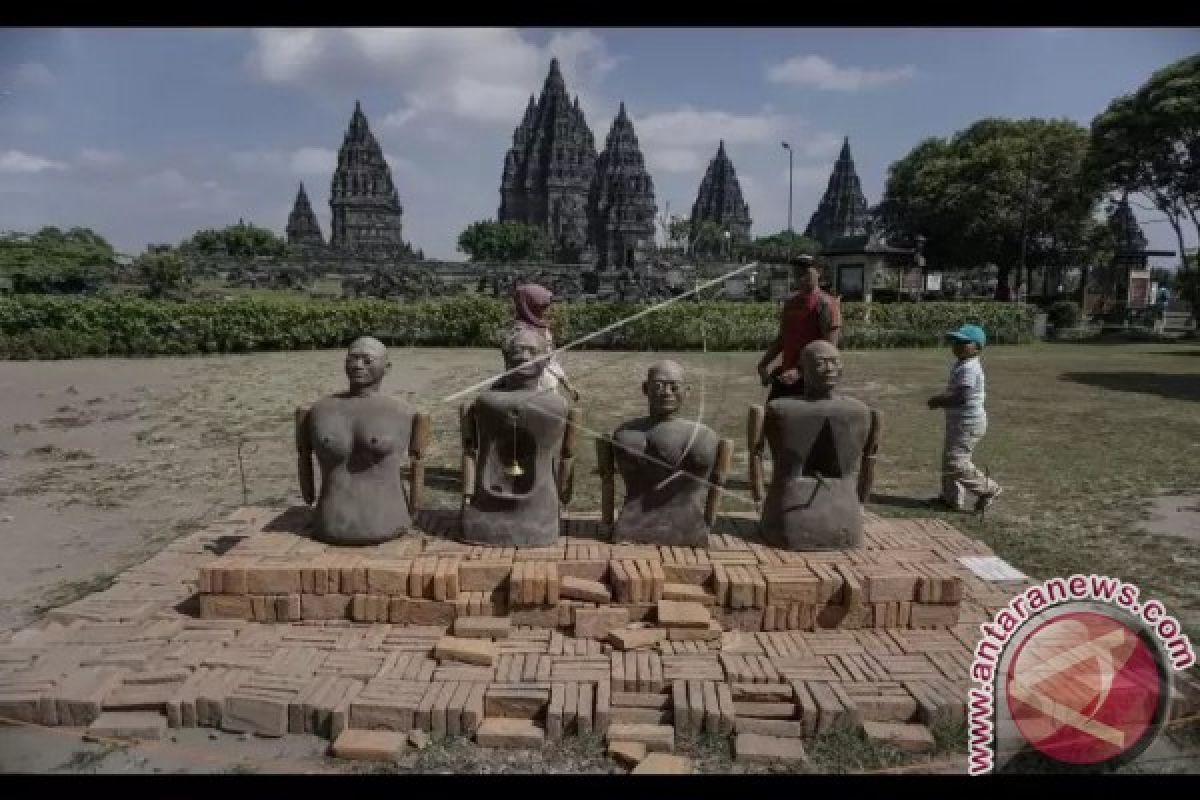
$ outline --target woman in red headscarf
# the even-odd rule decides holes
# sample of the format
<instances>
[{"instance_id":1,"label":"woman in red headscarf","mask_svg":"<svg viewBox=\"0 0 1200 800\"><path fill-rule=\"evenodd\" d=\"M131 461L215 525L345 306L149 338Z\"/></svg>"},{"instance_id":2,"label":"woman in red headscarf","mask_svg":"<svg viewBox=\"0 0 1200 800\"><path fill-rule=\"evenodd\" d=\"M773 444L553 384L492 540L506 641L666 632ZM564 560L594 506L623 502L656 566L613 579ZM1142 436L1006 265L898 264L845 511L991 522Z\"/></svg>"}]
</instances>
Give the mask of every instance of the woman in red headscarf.
<instances>
[{"instance_id":1,"label":"woman in red headscarf","mask_svg":"<svg viewBox=\"0 0 1200 800\"><path fill-rule=\"evenodd\" d=\"M546 315L554 299L553 294L549 289L537 284L530 283L516 286L514 294L515 318L513 324L513 332L522 329L533 331L543 338L546 350L550 352L554 350L553 338ZM577 402L580 394L573 388L556 356L551 356L548 360L539 383L539 389L554 391L560 384Z\"/></svg>"}]
</instances>

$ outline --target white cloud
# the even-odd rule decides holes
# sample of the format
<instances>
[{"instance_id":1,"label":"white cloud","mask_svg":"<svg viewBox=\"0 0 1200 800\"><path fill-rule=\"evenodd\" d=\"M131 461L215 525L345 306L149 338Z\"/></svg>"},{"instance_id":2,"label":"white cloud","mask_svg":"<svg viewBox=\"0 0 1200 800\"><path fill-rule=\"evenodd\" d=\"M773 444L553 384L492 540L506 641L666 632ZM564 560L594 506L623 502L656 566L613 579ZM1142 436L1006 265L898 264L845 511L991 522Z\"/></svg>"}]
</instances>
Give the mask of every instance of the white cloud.
<instances>
[{"instance_id":1,"label":"white cloud","mask_svg":"<svg viewBox=\"0 0 1200 800\"><path fill-rule=\"evenodd\" d=\"M52 87L56 82L56 77L50 69L40 62L25 62L15 66L6 77L5 82L15 89L40 89Z\"/></svg>"},{"instance_id":2,"label":"white cloud","mask_svg":"<svg viewBox=\"0 0 1200 800\"><path fill-rule=\"evenodd\" d=\"M68 169L68 165L62 162L52 160L13 149L0 152L0 173L21 174L35 174L50 170L57 171L63 171Z\"/></svg>"},{"instance_id":3,"label":"white cloud","mask_svg":"<svg viewBox=\"0 0 1200 800\"><path fill-rule=\"evenodd\" d=\"M783 132L786 120L783 116L771 113L740 115L718 110L701 110L685 107L677 110L652 113L634 120L634 126L640 142L649 145L710 146L715 150L718 141L725 140L727 144L758 143L778 139Z\"/></svg>"},{"instance_id":4,"label":"white cloud","mask_svg":"<svg viewBox=\"0 0 1200 800\"><path fill-rule=\"evenodd\" d=\"M703 157L697 151L680 148L658 147L654 148L644 148L648 167L652 171L687 173L698 171L704 167Z\"/></svg>"},{"instance_id":5,"label":"white cloud","mask_svg":"<svg viewBox=\"0 0 1200 800\"><path fill-rule=\"evenodd\" d=\"M241 170L267 172L278 175L302 177L320 175L328 177L333 174L337 161L336 151L326 148L307 146L290 151L276 150L244 151L232 153L231 159L236 167Z\"/></svg>"},{"instance_id":6,"label":"white cloud","mask_svg":"<svg viewBox=\"0 0 1200 800\"><path fill-rule=\"evenodd\" d=\"M140 185L147 189L174 195L186 194L194 185L178 170L174 168L169 168L146 175L139 179Z\"/></svg>"},{"instance_id":7,"label":"white cloud","mask_svg":"<svg viewBox=\"0 0 1200 800\"><path fill-rule=\"evenodd\" d=\"M912 65L875 69L852 66L840 67L818 55L806 55L793 57L767 68L767 77L770 82L787 85L810 86L821 90L836 91L857 91L875 88L911 78L915 75L916 71Z\"/></svg>"},{"instance_id":8,"label":"white cloud","mask_svg":"<svg viewBox=\"0 0 1200 800\"><path fill-rule=\"evenodd\" d=\"M591 96L598 81L620 61L608 53L604 41L586 30L555 33L544 48L535 45L513 28L449 28L437 29L369 28L333 30L293 29L256 31L249 62L256 75L267 82L294 85L345 94L374 84L398 91L403 103L384 117L385 126L402 127L446 117L474 124L514 126L519 120L529 94L539 92L551 57L558 57L569 90L578 94L585 109L596 107Z\"/></svg>"},{"instance_id":9,"label":"white cloud","mask_svg":"<svg viewBox=\"0 0 1200 800\"><path fill-rule=\"evenodd\" d=\"M80 165L97 169L104 169L118 167L126 163L124 155L119 152L95 148L84 148L79 151L77 160Z\"/></svg>"}]
</instances>

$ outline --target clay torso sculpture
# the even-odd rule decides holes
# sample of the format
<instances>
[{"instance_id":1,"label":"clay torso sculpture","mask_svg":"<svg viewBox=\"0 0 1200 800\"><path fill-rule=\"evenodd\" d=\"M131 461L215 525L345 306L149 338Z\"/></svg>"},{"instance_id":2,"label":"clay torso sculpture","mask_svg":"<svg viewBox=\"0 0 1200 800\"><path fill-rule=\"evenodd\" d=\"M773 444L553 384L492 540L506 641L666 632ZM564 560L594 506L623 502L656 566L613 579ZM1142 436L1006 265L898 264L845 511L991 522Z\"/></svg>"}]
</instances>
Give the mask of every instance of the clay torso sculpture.
<instances>
[{"instance_id":1,"label":"clay torso sculpture","mask_svg":"<svg viewBox=\"0 0 1200 800\"><path fill-rule=\"evenodd\" d=\"M863 542L863 511L859 496L859 471L872 422L871 410L859 400L832 392L841 374L841 359L835 346L820 340L806 347L802 357L806 393L801 397L782 397L767 403L762 434L772 454L773 472L762 509L760 530L767 543L793 550L822 550L854 548Z\"/></svg>"},{"instance_id":2,"label":"clay torso sculpture","mask_svg":"<svg viewBox=\"0 0 1200 800\"><path fill-rule=\"evenodd\" d=\"M677 546L705 546L715 512L716 495L727 471L733 443L720 441L716 433L701 423L680 418L678 414L689 391L681 366L665 360L652 366L642 387L649 404L650 415L624 423L613 435L611 444L599 440L598 449L602 477L611 481L607 452L611 452L626 488L624 504L613 528L614 540ZM606 522L610 511L605 507Z\"/></svg>"},{"instance_id":3,"label":"clay torso sculpture","mask_svg":"<svg viewBox=\"0 0 1200 800\"><path fill-rule=\"evenodd\" d=\"M569 495L572 436L567 435L572 420L566 400L555 392L537 388L545 362L537 359L544 354L541 339L528 331L516 331L505 344L506 375L489 390L483 391L463 416L463 444L469 466L464 471L469 499L462 513L462 537L467 542L506 546L542 546L556 543L560 530L560 505Z\"/></svg>"},{"instance_id":4,"label":"clay torso sculpture","mask_svg":"<svg viewBox=\"0 0 1200 800\"><path fill-rule=\"evenodd\" d=\"M314 537L332 544L358 545L380 543L404 534L411 528L415 489L406 493L401 470L406 453L419 461L427 429L427 418L414 412L398 400L379 394L379 387L389 366L384 346L375 339L361 339L352 344L345 363L351 386L348 391L323 398L309 409L297 411L297 442L300 482L305 501L316 504L312 522ZM314 497L313 455L321 469L320 493Z\"/></svg>"}]
</instances>

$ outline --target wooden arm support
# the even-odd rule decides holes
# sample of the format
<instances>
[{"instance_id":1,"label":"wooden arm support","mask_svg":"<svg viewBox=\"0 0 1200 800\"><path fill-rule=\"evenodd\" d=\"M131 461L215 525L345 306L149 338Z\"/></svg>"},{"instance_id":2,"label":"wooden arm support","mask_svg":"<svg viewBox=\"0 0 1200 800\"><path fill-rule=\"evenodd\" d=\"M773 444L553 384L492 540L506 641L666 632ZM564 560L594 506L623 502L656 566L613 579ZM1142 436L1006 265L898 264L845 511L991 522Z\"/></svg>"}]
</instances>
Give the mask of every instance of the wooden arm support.
<instances>
[{"instance_id":1,"label":"wooden arm support","mask_svg":"<svg viewBox=\"0 0 1200 800\"><path fill-rule=\"evenodd\" d=\"M763 457L765 410L762 405L752 405L749 410L747 422L747 430L749 481L752 496L756 503L761 503L765 496L765 472Z\"/></svg>"},{"instance_id":2,"label":"wooden arm support","mask_svg":"<svg viewBox=\"0 0 1200 800\"><path fill-rule=\"evenodd\" d=\"M297 453L297 473L303 500L308 505L312 505L315 501L315 479L313 465L313 456L308 421L309 407L299 407L294 411L295 425L295 441Z\"/></svg>"},{"instance_id":3,"label":"wooden arm support","mask_svg":"<svg viewBox=\"0 0 1200 800\"><path fill-rule=\"evenodd\" d=\"M595 438L595 445L599 473L601 481L601 511L603 524L611 526L615 521L615 460L612 440L605 438Z\"/></svg>"},{"instance_id":4,"label":"wooden arm support","mask_svg":"<svg viewBox=\"0 0 1200 800\"><path fill-rule=\"evenodd\" d=\"M860 466L857 490L860 503L866 503L870 498L875 476L875 466L882 433L882 412L872 408L870 412L871 418L869 432L864 448Z\"/></svg>"},{"instance_id":5,"label":"wooden arm support","mask_svg":"<svg viewBox=\"0 0 1200 800\"><path fill-rule=\"evenodd\" d=\"M563 506L569 504L573 493L574 463L576 451L580 434L580 427L582 419L582 411L577 407L571 407L567 414L567 427L564 431L557 480L560 501Z\"/></svg>"},{"instance_id":6,"label":"wooden arm support","mask_svg":"<svg viewBox=\"0 0 1200 800\"><path fill-rule=\"evenodd\" d=\"M428 414L419 412L414 415L410 434L409 445L410 470L409 475L409 500L410 512L415 514L419 510L425 486L425 466L424 457L431 438L431 421Z\"/></svg>"},{"instance_id":7,"label":"wooden arm support","mask_svg":"<svg viewBox=\"0 0 1200 800\"><path fill-rule=\"evenodd\" d=\"M477 438L474 419L473 406L464 405L460 405L459 412L460 432L462 447L461 474L461 487L462 501L464 506L468 503L475 489L477 448Z\"/></svg>"},{"instance_id":8,"label":"wooden arm support","mask_svg":"<svg viewBox=\"0 0 1200 800\"><path fill-rule=\"evenodd\" d=\"M734 443L732 439L721 439L718 446L717 456L713 471L710 477L710 487L707 496L705 510L705 521L707 525L712 526L716 520L725 483L731 470L734 450Z\"/></svg>"}]
</instances>

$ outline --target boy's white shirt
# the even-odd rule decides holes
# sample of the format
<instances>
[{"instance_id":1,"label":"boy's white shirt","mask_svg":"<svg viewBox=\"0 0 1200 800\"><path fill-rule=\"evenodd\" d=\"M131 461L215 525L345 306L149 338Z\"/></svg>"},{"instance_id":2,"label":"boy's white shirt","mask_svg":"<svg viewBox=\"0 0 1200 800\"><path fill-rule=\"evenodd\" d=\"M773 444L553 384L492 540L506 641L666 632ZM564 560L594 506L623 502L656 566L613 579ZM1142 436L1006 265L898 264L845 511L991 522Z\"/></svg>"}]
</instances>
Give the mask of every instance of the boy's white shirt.
<instances>
[{"instance_id":1,"label":"boy's white shirt","mask_svg":"<svg viewBox=\"0 0 1200 800\"><path fill-rule=\"evenodd\" d=\"M970 420L985 419L986 380L980 358L976 355L957 361L951 368L947 388L952 391L962 387L966 388L965 405L945 408L947 417L959 420Z\"/></svg>"}]
</instances>

